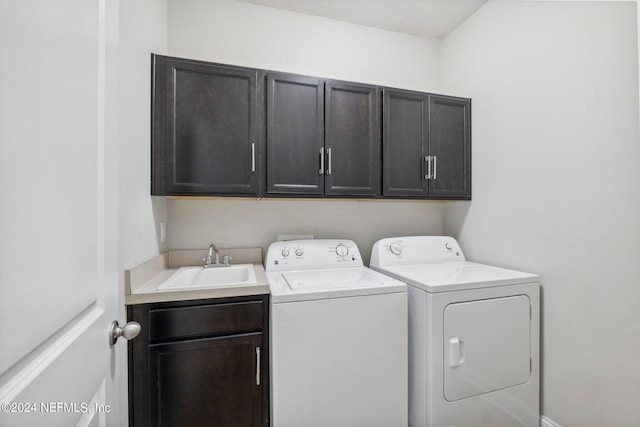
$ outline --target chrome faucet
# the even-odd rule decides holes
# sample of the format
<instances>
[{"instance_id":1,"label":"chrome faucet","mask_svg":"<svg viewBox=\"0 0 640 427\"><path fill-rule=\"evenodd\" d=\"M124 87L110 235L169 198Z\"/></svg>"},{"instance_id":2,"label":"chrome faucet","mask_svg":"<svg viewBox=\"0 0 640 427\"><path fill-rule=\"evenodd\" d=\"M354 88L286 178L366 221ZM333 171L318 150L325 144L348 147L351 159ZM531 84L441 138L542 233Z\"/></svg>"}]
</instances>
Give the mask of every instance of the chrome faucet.
<instances>
[{"instance_id":1,"label":"chrome faucet","mask_svg":"<svg viewBox=\"0 0 640 427\"><path fill-rule=\"evenodd\" d=\"M207 257L203 258L204 264L203 268L222 267L226 267L230 266L229 261L233 258L226 254L223 259L223 264L220 263L220 255L219 251L213 242L209 247ZM212 258L215 254L214 262L212 264Z\"/></svg>"}]
</instances>

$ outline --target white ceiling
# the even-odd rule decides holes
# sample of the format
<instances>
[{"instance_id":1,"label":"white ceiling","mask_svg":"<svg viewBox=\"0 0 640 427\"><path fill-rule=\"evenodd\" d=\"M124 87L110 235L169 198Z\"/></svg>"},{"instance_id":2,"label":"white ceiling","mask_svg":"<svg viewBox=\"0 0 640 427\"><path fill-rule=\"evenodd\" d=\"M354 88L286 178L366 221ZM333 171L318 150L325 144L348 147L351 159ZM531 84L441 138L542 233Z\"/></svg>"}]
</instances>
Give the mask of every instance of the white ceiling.
<instances>
[{"instance_id":1,"label":"white ceiling","mask_svg":"<svg viewBox=\"0 0 640 427\"><path fill-rule=\"evenodd\" d=\"M488 0L239 0L245 2L348 22L366 26L430 38L441 38L456 28L484 4Z\"/></svg>"}]
</instances>

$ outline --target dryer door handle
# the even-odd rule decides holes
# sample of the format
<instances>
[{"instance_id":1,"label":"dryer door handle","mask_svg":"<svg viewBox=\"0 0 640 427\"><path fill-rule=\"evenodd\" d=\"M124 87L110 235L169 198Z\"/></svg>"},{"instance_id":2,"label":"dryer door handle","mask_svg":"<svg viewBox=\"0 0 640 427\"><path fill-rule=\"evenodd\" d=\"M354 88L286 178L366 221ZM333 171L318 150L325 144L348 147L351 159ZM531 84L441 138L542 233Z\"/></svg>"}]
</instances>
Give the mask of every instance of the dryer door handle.
<instances>
[{"instance_id":1,"label":"dryer door handle","mask_svg":"<svg viewBox=\"0 0 640 427\"><path fill-rule=\"evenodd\" d=\"M463 346L463 341L456 337L449 339L449 365L451 368L455 368L459 366L464 363Z\"/></svg>"}]
</instances>

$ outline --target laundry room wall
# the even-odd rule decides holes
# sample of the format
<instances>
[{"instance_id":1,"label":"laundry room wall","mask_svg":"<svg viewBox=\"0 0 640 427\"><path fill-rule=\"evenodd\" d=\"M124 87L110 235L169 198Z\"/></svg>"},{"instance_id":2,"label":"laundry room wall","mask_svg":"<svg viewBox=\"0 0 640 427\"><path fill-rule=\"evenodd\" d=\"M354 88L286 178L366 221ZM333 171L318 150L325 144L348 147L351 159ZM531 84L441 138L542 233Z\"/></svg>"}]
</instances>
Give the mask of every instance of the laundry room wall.
<instances>
[{"instance_id":1,"label":"laundry room wall","mask_svg":"<svg viewBox=\"0 0 640 427\"><path fill-rule=\"evenodd\" d=\"M638 43L636 2L514 2L490 1L442 42L442 90L460 92L473 98L473 201L446 204L444 208L444 232L458 237L469 259L540 273L542 281L542 414L563 427L640 426L640 365L636 362L640 353L640 287L637 282L640 275L640 141L638 99Z\"/></svg>"},{"instance_id":2,"label":"laundry room wall","mask_svg":"<svg viewBox=\"0 0 640 427\"><path fill-rule=\"evenodd\" d=\"M119 256L122 269L131 268L157 255L167 249L166 242L160 242L160 224L167 221L167 201L163 198L150 196L150 98L151 52L167 53L167 0L129 0L120 3L119 78L120 93L119 98L119 220Z\"/></svg>"},{"instance_id":3,"label":"laundry room wall","mask_svg":"<svg viewBox=\"0 0 640 427\"><path fill-rule=\"evenodd\" d=\"M230 0L169 0L168 55L357 82L385 85L422 91L440 91L440 40L422 38ZM169 229L169 245L170 249L205 248L212 242L219 246L260 246L266 249L278 234L313 234L317 238L339 237L355 239L367 262L373 241L384 236L414 234L440 234L442 230L442 204L438 202L402 202L258 200L169 200L168 205Z\"/></svg>"},{"instance_id":4,"label":"laundry room wall","mask_svg":"<svg viewBox=\"0 0 640 427\"><path fill-rule=\"evenodd\" d=\"M119 125L118 166L119 185L118 212L118 245L120 271L119 282L120 296L124 299L124 270L129 269L157 255L166 249L166 243L160 242L159 233L160 224L167 221L167 199L150 196L150 62L150 52L167 52L167 0L129 0L119 2L118 78L119 88L118 121ZM119 370L121 418L118 425L128 426L128 391L126 351L113 352L119 358L115 365ZM117 318L121 323L127 319L123 303Z\"/></svg>"}]
</instances>

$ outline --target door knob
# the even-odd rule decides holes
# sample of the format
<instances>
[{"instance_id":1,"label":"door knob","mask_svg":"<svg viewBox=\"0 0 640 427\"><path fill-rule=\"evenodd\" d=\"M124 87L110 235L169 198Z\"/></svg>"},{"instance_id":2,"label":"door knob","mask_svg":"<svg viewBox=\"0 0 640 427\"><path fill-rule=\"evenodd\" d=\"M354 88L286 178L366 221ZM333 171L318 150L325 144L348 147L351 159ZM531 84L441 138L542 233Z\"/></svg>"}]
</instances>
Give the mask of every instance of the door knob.
<instances>
[{"instance_id":1,"label":"door knob","mask_svg":"<svg viewBox=\"0 0 640 427\"><path fill-rule=\"evenodd\" d=\"M109 341L110 345L114 345L119 337L125 338L126 340L130 340L136 337L140 333L141 327L139 323L135 321L128 322L127 324L120 328L118 321L113 321L110 326Z\"/></svg>"}]
</instances>

